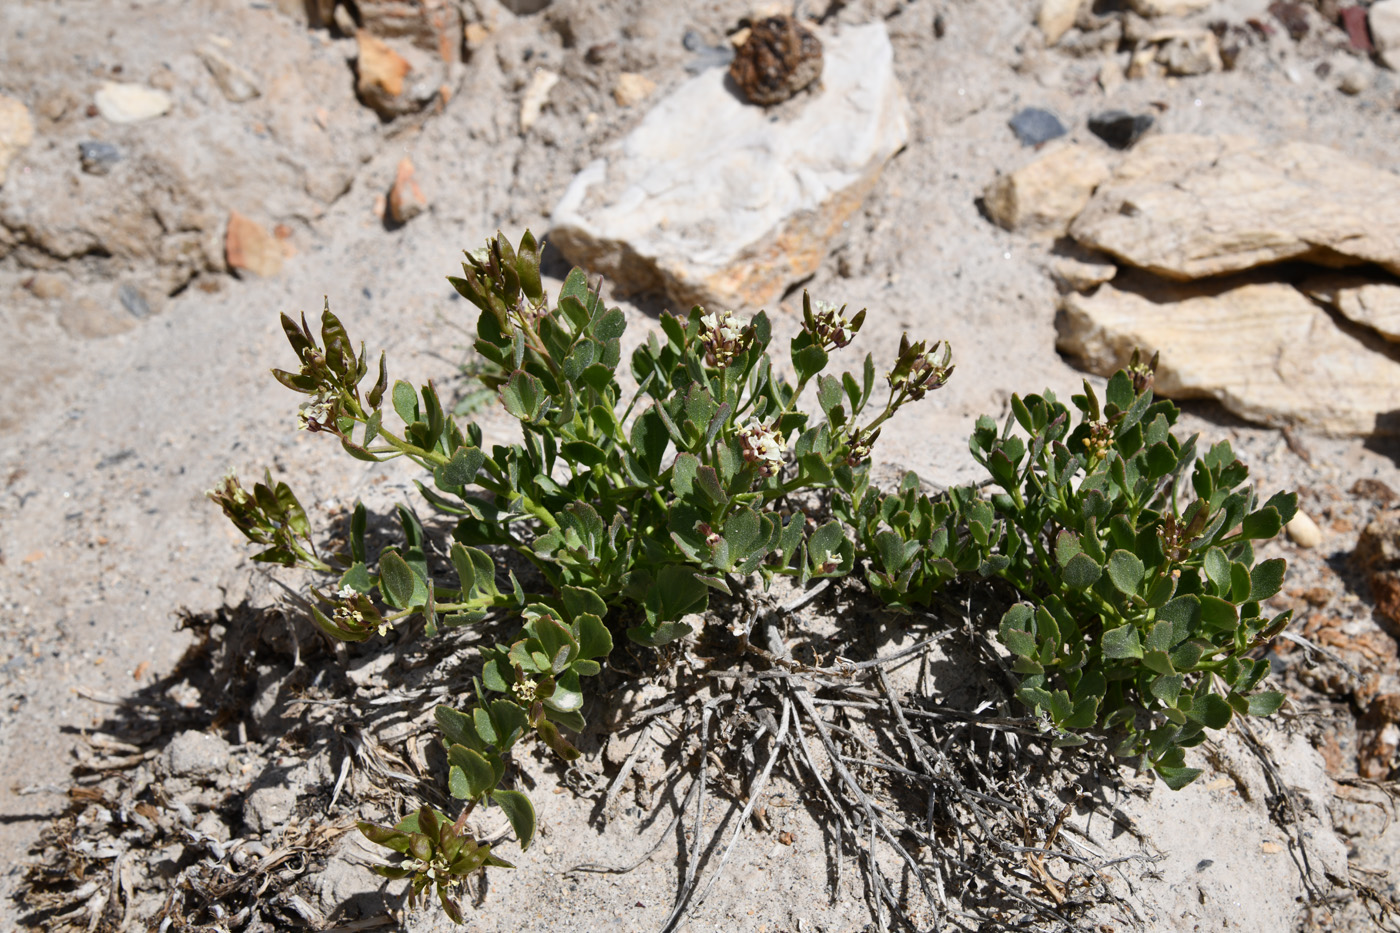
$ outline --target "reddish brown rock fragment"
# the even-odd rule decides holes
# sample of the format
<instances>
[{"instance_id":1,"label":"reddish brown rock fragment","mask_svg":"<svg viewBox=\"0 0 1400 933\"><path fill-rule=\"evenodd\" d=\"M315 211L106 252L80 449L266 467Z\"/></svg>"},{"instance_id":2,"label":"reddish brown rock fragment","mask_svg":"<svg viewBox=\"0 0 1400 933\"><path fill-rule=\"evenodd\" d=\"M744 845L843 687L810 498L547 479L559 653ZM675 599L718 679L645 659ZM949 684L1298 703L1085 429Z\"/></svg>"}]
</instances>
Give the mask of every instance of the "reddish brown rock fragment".
<instances>
[{"instance_id":1,"label":"reddish brown rock fragment","mask_svg":"<svg viewBox=\"0 0 1400 933\"><path fill-rule=\"evenodd\" d=\"M1341 10L1339 15L1341 26L1346 30L1351 48L1369 54L1374 51L1374 47L1367 22L1367 11L1363 6L1353 5Z\"/></svg>"},{"instance_id":2,"label":"reddish brown rock fragment","mask_svg":"<svg viewBox=\"0 0 1400 933\"><path fill-rule=\"evenodd\" d=\"M404 157L398 165L395 180L388 197L388 206L389 214L395 224L404 224L422 212L427 207L427 201L414 177L415 169L409 157Z\"/></svg>"}]
</instances>

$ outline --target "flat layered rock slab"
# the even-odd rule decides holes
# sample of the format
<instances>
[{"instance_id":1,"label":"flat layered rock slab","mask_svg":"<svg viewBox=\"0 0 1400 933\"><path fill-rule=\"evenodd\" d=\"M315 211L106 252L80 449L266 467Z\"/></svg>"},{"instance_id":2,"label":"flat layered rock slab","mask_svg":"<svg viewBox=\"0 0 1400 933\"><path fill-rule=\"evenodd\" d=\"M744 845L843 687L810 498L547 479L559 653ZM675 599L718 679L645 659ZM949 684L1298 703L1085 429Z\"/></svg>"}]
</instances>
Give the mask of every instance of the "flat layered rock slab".
<instances>
[{"instance_id":1,"label":"flat layered rock slab","mask_svg":"<svg viewBox=\"0 0 1400 933\"><path fill-rule=\"evenodd\" d=\"M1145 138L1097 192L1069 230L1079 243L1107 252L1127 263L1171 279L1190 280L1244 270L1293 258L1335 267L1372 263L1400 273L1400 181L1400 175L1369 165L1328 147L1305 143L1262 144L1246 138L1175 134Z\"/></svg>"},{"instance_id":2,"label":"flat layered rock slab","mask_svg":"<svg viewBox=\"0 0 1400 933\"><path fill-rule=\"evenodd\" d=\"M553 213L550 242L574 263L604 275L624 292L661 291L678 303L754 308L775 301L789 284L815 273L832 239L874 186L886 161L907 142L906 106L894 72L892 49L884 25L876 23L823 36L825 64L820 88L770 110L745 103L728 88L723 68L702 72L655 106L632 132L576 175Z\"/></svg>"},{"instance_id":3,"label":"flat layered rock slab","mask_svg":"<svg viewBox=\"0 0 1400 933\"><path fill-rule=\"evenodd\" d=\"M1334 308L1351 321L1373 329L1388 341L1400 343L1400 283L1377 281L1355 276L1339 275L1326 275L1305 280L1300 286L1308 295Z\"/></svg>"},{"instance_id":4,"label":"flat layered rock slab","mask_svg":"<svg viewBox=\"0 0 1400 933\"><path fill-rule=\"evenodd\" d=\"M1155 384L1157 393L1173 398L1214 398L1243 419L1276 427L1299 426L1333 435L1400 435L1400 365L1381 339L1353 335L1337 327L1327 312L1295 288L1284 283L1255 281L1212 287L1143 281L1139 275L1130 284L1104 284L1091 296L1071 294L1063 298L1057 346L1097 374L1108 375L1128 362L1134 349L1161 353Z\"/></svg>"}]
</instances>

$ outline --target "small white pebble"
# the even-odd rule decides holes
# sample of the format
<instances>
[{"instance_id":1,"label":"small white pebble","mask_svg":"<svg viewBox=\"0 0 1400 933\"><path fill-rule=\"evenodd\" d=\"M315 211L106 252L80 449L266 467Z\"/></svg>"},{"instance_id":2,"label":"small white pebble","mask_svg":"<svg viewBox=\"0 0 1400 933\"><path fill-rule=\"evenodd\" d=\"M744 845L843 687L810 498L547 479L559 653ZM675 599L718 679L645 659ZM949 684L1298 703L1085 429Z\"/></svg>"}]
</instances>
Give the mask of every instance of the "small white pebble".
<instances>
[{"instance_id":1,"label":"small white pebble","mask_svg":"<svg viewBox=\"0 0 1400 933\"><path fill-rule=\"evenodd\" d=\"M1285 527L1289 539L1302 548L1314 548L1321 544L1323 537L1321 530L1315 522L1304 512L1298 511Z\"/></svg>"}]
</instances>

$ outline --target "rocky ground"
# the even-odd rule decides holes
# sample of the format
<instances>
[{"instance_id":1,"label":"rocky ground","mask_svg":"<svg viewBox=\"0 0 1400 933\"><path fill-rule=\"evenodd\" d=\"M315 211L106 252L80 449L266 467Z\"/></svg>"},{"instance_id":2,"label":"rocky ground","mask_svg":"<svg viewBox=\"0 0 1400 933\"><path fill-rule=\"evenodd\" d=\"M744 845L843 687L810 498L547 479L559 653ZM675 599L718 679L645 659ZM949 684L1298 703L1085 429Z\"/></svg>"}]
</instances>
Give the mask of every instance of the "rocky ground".
<instances>
[{"instance_id":1,"label":"rocky ground","mask_svg":"<svg viewBox=\"0 0 1400 933\"><path fill-rule=\"evenodd\" d=\"M229 469L287 477L330 535L357 497L379 515L413 494L409 470L354 463L295 427L295 400L265 374L289 359L275 313L332 306L370 347L386 347L395 376L466 392L470 316L442 277L495 230L544 234L553 286L574 260L606 275L606 296L627 311L631 343L656 327L655 312L699 300L772 314L781 337L800 319L795 288L871 311L855 351L891 357L901 334L952 340L959 367L951 385L892 424L877 451L882 478L907 468L940 485L977 478L964 443L978 414L1004 415L1012 392L1069 391L1122 363L1134 345L1161 351L1160 389L1185 400L1187 430L1231 441L1263 489L1295 488L1310 519L1270 548L1291 563L1279 604L1298 620L1272 654L1291 701L1279 716L1205 747L1203 779L1178 794L1096 761L950 726L956 774L1025 796L1026 818L986 829L1042 846L1055 818L1092 859L1128 859L1098 872L1057 860L948 869L949 896L985 928L1009 926L1035 911L989 888L988 876L1089 929L1393 929L1400 836L1391 817L1400 723L1396 398L1400 275L1400 2L861 0L798 9L823 43L823 80L767 111L742 102L723 78L741 27L760 20L750 2L482 0L135 3L9 2L0 36L0 386L0 746L7 751L0 791L0 915L6 928L372 929L402 915L402 891L371 876L352 818L388 818L404 788L439 767L418 716L451 680L457 644L329 653L203 495ZM575 769L532 755L522 765L542 806L540 842L477 892L479 929L663 928L698 845L672 822L695 785L695 724L686 708L634 719L668 697L720 697L708 663L733 648L721 640L688 645L659 679L615 670ZM694 901L682 929L873 930L859 857L836 842L834 816L786 757L724 866L719 857L773 742L740 725L711 779L700 876L721 879ZM968 626L889 677L900 702L970 710L999 698L981 632ZM892 620L844 591L804 607L792 629L818 645L892 654L948 622ZM896 760L880 708L826 706L831 721ZM724 693L744 725L780 699ZM860 776L893 807L902 790L873 767ZM477 414L488 436L509 420L488 408ZM570 870L639 862L630 874ZM406 922L425 930L441 920L421 911Z\"/></svg>"}]
</instances>

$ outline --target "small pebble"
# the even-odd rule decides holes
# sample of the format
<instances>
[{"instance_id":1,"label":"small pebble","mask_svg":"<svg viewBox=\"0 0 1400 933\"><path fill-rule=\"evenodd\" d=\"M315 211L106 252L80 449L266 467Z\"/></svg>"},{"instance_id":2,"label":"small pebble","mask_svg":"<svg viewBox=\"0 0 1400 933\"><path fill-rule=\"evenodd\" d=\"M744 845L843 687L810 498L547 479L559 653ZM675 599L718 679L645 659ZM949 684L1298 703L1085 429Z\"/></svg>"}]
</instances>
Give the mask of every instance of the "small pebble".
<instances>
[{"instance_id":1,"label":"small pebble","mask_svg":"<svg viewBox=\"0 0 1400 933\"><path fill-rule=\"evenodd\" d=\"M79 143L79 152L82 169L86 173L96 175L106 175L116 163L120 161L122 157L120 151L116 146L110 143L97 141L86 141Z\"/></svg>"},{"instance_id":2,"label":"small pebble","mask_svg":"<svg viewBox=\"0 0 1400 933\"><path fill-rule=\"evenodd\" d=\"M1354 96L1363 93L1372 85L1372 75L1369 66L1358 64L1343 71L1338 86L1343 93Z\"/></svg>"},{"instance_id":3,"label":"small pebble","mask_svg":"<svg viewBox=\"0 0 1400 933\"><path fill-rule=\"evenodd\" d=\"M1067 134L1065 126L1054 114L1039 108L1026 108L1016 114L1008 123L1021 143L1026 146L1035 146Z\"/></svg>"},{"instance_id":4,"label":"small pebble","mask_svg":"<svg viewBox=\"0 0 1400 933\"><path fill-rule=\"evenodd\" d=\"M1154 124L1154 117L1150 114L1140 114L1136 115L1120 110L1111 110L1089 117L1088 129L1110 146L1120 150L1130 148Z\"/></svg>"},{"instance_id":5,"label":"small pebble","mask_svg":"<svg viewBox=\"0 0 1400 933\"><path fill-rule=\"evenodd\" d=\"M125 309L136 318L144 318L149 316L151 312L147 301L139 289L129 283L124 283L119 287L118 294L119 300Z\"/></svg>"},{"instance_id":6,"label":"small pebble","mask_svg":"<svg viewBox=\"0 0 1400 933\"><path fill-rule=\"evenodd\" d=\"M1322 543L1322 532L1316 523L1305 513L1299 510L1285 527L1288 538L1302 548L1314 548Z\"/></svg>"}]
</instances>

